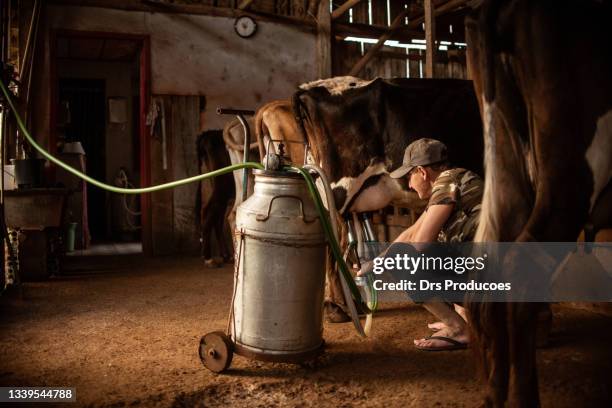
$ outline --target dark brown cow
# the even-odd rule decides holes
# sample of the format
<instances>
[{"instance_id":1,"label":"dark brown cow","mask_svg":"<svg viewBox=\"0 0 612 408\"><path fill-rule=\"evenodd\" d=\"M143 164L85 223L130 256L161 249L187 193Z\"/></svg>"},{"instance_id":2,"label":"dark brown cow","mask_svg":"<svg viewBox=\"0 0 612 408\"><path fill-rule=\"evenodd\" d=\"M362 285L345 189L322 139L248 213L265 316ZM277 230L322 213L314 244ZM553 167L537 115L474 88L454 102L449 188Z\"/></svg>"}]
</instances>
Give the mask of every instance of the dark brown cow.
<instances>
[{"instance_id":1,"label":"dark brown cow","mask_svg":"<svg viewBox=\"0 0 612 408\"><path fill-rule=\"evenodd\" d=\"M207 266L216 266L217 262L213 257L213 240L215 240L219 249L219 254L226 262L232 258L233 250L228 243L229 237L229 230L226 223L227 213L232 207L235 196L235 191L232 173L229 173L199 182L199 192L196 196L196 224L200 229L201 252ZM206 173L230 165L230 159L223 138L223 132L219 130L209 130L200 134L197 139L197 145L199 172Z\"/></svg>"},{"instance_id":2,"label":"dark brown cow","mask_svg":"<svg viewBox=\"0 0 612 408\"><path fill-rule=\"evenodd\" d=\"M379 210L391 204L415 208L423 205L415 193L407 190L407 185L389 177L388 170L401 164L405 148L413 141L423 137L434 137L446 143L451 151L451 160L458 165L481 173L483 158L482 126L477 102L471 81L451 80L396 79L366 81L352 77L337 77L302 85L292 100L302 139L306 137L312 149L313 161L324 169L332 185L336 205L340 214L347 216L353 213ZM329 279L332 302L344 304L338 280L338 273L329 272ZM283 114L284 121L290 120Z\"/></svg>"},{"instance_id":3,"label":"dark brown cow","mask_svg":"<svg viewBox=\"0 0 612 408\"><path fill-rule=\"evenodd\" d=\"M593 213L594 230L611 223L612 127L612 46L609 40L612 5L611 1L491 0L484 2L471 18L466 19L469 66L481 107L484 122L487 172L481 220L476 239L483 241L574 241ZM535 353L537 304L521 303L484 303L470 306L476 344L487 381L486 406L539 406Z\"/></svg>"},{"instance_id":4,"label":"dark brown cow","mask_svg":"<svg viewBox=\"0 0 612 408\"><path fill-rule=\"evenodd\" d=\"M388 176L388 170L401 164L405 148L413 141L425 137L437 138L448 145L453 163L482 174L483 146L481 121L477 102L471 81L457 80L394 79L385 80L379 78L372 81L349 82L348 86L332 88L319 83L303 88L294 95L293 104L302 129L310 144L315 161L325 170L333 188L337 208L342 213L372 211L380 209L392 203L414 202L414 195L407 192L407 186Z\"/></svg>"}]
</instances>

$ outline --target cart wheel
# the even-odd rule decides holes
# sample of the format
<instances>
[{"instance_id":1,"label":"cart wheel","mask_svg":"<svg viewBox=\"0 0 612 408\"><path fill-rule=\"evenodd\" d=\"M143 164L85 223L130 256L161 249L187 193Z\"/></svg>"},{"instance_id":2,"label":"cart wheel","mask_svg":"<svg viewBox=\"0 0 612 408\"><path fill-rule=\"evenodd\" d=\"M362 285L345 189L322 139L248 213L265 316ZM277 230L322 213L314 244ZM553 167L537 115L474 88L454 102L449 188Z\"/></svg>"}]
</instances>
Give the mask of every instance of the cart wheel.
<instances>
[{"instance_id":1,"label":"cart wheel","mask_svg":"<svg viewBox=\"0 0 612 408\"><path fill-rule=\"evenodd\" d=\"M219 331L218 331L205 334L201 339L199 349L199 356L204 366L211 371L217 373L223 372L225 370L230 366L233 356L233 344L226 334Z\"/></svg>"}]
</instances>

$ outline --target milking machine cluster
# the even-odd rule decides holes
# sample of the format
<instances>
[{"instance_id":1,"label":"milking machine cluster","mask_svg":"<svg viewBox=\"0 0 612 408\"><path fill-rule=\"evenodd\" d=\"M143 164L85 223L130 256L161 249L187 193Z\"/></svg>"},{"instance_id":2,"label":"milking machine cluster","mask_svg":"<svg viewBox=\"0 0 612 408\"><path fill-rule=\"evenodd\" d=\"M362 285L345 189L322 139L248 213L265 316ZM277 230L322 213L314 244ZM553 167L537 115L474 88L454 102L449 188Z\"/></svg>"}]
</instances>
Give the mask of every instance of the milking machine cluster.
<instances>
[{"instance_id":1,"label":"milking machine cluster","mask_svg":"<svg viewBox=\"0 0 612 408\"><path fill-rule=\"evenodd\" d=\"M235 240L237 253L231 307L226 330L209 333L201 338L199 353L203 364L212 371L221 372L229 367L234 352L249 358L271 361L300 363L313 359L323 351L323 305L325 281L326 247L330 249L339 270L345 299L356 330L365 337L371 328L372 312L376 307L376 296L370 281L364 283L367 306L361 306L367 313L365 325L361 325L355 303L363 304L361 294L346 263L351 252L356 255L356 234L349 229L349 247L343 257L338 242L338 222L330 185L323 171L315 165L292 166L284 155L284 145L279 144L277 153L270 141L264 165L247 161L250 143L249 127L243 117L255 112L231 109L219 109L218 114L236 114L244 129L244 162L203 174L154 186L138 188L124 188L100 182L61 161L42 148L29 133L12 100L12 96L4 79L0 81L0 90L12 112L17 126L31 146L49 161L91 184L108 191L121 194L142 194L175 187L243 169L243 199L247 194L247 170L253 169L255 183L253 195L243 201L237 210ZM366 219L364 235L366 241L375 239ZM315 184L315 178L325 192L326 202L325 207Z\"/></svg>"}]
</instances>

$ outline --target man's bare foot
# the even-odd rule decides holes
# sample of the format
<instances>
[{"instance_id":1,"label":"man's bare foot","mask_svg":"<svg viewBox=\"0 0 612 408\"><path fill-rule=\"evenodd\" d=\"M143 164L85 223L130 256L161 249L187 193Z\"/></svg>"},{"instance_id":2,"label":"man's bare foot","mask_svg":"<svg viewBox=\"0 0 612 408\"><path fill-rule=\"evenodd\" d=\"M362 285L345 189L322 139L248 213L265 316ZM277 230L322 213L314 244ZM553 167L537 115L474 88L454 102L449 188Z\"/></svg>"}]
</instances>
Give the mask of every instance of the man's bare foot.
<instances>
[{"instance_id":1,"label":"man's bare foot","mask_svg":"<svg viewBox=\"0 0 612 408\"><path fill-rule=\"evenodd\" d=\"M467 326L461 329L453 330L447 327L434 333L431 337L442 337L454 340L454 342L442 339L429 338L415 339L414 342L415 346L421 349L434 350L439 349L460 348L460 345L467 345L469 342L469 336Z\"/></svg>"},{"instance_id":2,"label":"man's bare foot","mask_svg":"<svg viewBox=\"0 0 612 408\"><path fill-rule=\"evenodd\" d=\"M463 320L467 322L468 320L467 316L467 312L466 308L460 305L456 304L454 304L454 308L455 312L459 314L463 319Z\"/></svg>"},{"instance_id":3,"label":"man's bare foot","mask_svg":"<svg viewBox=\"0 0 612 408\"><path fill-rule=\"evenodd\" d=\"M427 325L431 330L438 331L445 329L447 326L443 322L439 321L438 322L430 323Z\"/></svg>"},{"instance_id":4,"label":"man's bare foot","mask_svg":"<svg viewBox=\"0 0 612 408\"><path fill-rule=\"evenodd\" d=\"M432 330L437 331L445 329L447 325L440 321L432 323L428 324L428 328ZM463 319L463 320L467 322L467 316L466 309L460 305L454 304L454 309Z\"/></svg>"}]
</instances>

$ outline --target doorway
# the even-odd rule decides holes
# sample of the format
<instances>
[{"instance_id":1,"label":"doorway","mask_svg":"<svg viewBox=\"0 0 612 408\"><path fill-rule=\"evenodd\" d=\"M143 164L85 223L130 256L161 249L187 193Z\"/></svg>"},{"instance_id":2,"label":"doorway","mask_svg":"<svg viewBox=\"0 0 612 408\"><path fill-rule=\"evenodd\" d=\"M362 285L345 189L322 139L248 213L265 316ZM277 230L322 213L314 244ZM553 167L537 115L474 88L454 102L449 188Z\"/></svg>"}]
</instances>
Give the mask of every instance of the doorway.
<instances>
[{"instance_id":1,"label":"doorway","mask_svg":"<svg viewBox=\"0 0 612 408\"><path fill-rule=\"evenodd\" d=\"M96 179L111 185L126 187L136 187L149 184L148 134L145 122L145 109L149 96L149 56L148 37L109 33L68 31L60 30L53 33L51 51L51 74L52 98L50 147L62 155L63 146L78 141L85 153L86 173ZM146 242L148 227L148 197L117 195L87 184L82 209L87 213L82 222L84 233L91 237L91 246L86 242L77 254L106 254L147 251Z\"/></svg>"},{"instance_id":2,"label":"doorway","mask_svg":"<svg viewBox=\"0 0 612 408\"><path fill-rule=\"evenodd\" d=\"M65 121L64 130L64 143L71 143L80 142L83 149L86 153L86 173L97 180L106 180L105 115L105 92L106 84L104 79L60 78L59 83L59 96L60 104L68 110L70 119ZM108 239L107 231L106 200L104 191L88 183L86 189L86 206L89 234L93 243Z\"/></svg>"}]
</instances>

